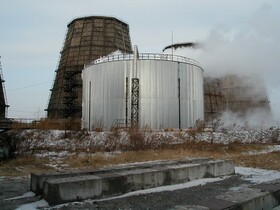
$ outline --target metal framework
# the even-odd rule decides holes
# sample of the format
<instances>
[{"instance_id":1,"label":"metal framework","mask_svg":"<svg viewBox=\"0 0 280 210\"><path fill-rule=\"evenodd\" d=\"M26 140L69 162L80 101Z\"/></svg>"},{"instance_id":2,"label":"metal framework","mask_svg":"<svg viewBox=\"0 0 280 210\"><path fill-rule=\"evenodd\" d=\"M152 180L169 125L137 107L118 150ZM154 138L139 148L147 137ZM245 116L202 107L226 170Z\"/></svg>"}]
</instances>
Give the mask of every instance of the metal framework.
<instances>
[{"instance_id":1,"label":"metal framework","mask_svg":"<svg viewBox=\"0 0 280 210\"><path fill-rule=\"evenodd\" d=\"M139 79L137 78L132 78L131 98L131 126L133 127L138 126L139 120Z\"/></svg>"},{"instance_id":2,"label":"metal framework","mask_svg":"<svg viewBox=\"0 0 280 210\"><path fill-rule=\"evenodd\" d=\"M3 75L1 61L0 62L0 80L1 84L0 91L0 118L2 119L7 117L7 113L9 105L7 105L7 99L6 95L5 86L4 84L5 80L3 79ZM1 59L1 55L0 57Z\"/></svg>"},{"instance_id":3,"label":"metal framework","mask_svg":"<svg viewBox=\"0 0 280 210\"><path fill-rule=\"evenodd\" d=\"M65 72L64 78L65 82L64 87L64 105L65 103L64 116L65 118L74 117L72 116L76 117L78 112L80 112L82 108L81 105L78 104L78 91L81 86L82 88L82 83L79 81L77 77L80 76L81 71L79 70L75 70L77 71L69 71Z\"/></svg>"}]
</instances>

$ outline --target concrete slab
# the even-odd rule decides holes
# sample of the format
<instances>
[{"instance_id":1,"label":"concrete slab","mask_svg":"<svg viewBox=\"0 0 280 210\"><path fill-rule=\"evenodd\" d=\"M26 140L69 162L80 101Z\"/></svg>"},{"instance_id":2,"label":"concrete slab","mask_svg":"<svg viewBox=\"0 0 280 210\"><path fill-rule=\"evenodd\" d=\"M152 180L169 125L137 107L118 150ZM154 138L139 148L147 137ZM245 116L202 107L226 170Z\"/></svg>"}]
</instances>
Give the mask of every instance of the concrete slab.
<instances>
[{"instance_id":1,"label":"concrete slab","mask_svg":"<svg viewBox=\"0 0 280 210\"><path fill-rule=\"evenodd\" d=\"M154 168L160 166L164 166L180 164L189 163L195 163L199 164L201 163L205 163L213 159L211 158L207 158L204 157L200 158L191 158L179 160L154 161L145 162L139 163L128 164L111 167L100 169L73 172L65 173L31 173L30 190L33 192L37 195L42 194L43 192L43 183L47 180L49 180L59 178L64 178L77 176L90 175L94 175L106 173L112 173L121 171L125 171L134 170L137 168L141 169L146 168Z\"/></svg>"},{"instance_id":2,"label":"concrete slab","mask_svg":"<svg viewBox=\"0 0 280 210\"><path fill-rule=\"evenodd\" d=\"M268 183L257 184L259 185L254 185L249 188L248 187L237 189L239 190L231 190L226 193L222 195L216 196L217 199L228 201L236 204L236 207L231 209L237 209L252 210L250 209L259 210L269 210L280 204L280 190L279 185L278 185L274 182L266 182Z\"/></svg>"},{"instance_id":3,"label":"concrete slab","mask_svg":"<svg viewBox=\"0 0 280 210\"><path fill-rule=\"evenodd\" d=\"M176 206L172 209L169 210L209 210L209 208L203 206L193 205L179 205L181 206Z\"/></svg>"},{"instance_id":4,"label":"concrete slab","mask_svg":"<svg viewBox=\"0 0 280 210\"><path fill-rule=\"evenodd\" d=\"M264 183L252 186L252 188L255 188L267 191L272 193L279 192L280 194L280 179L276 179L278 180L274 180L273 182Z\"/></svg>"},{"instance_id":5,"label":"concrete slab","mask_svg":"<svg viewBox=\"0 0 280 210\"><path fill-rule=\"evenodd\" d=\"M210 199L208 199L203 201L199 203L199 206L203 206L209 209L214 210L232 209L234 209L235 205L237 204L226 200L214 198Z\"/></svg>"},{"instance_id":6,"label":"concrete slab","mask_svg":"<svg viewBox=\"0 0 280 210\"><path fill-rule=\"evenodd\" d=\"M123 170L116 173L102 173L95 175L88 175L54 179L45 181L44 186L44 198L51 205L80 200L89 199L104 198L129 192L143 189L180 183L205 177L214 177L234 174L234 166L232 161L228 160L219 160L215 161L209 161L208 163L198 164L185 164L173 166L169 165L157 165L156 167L146 168L139 168L132 170Z\"/></svg>"}]
</instances>

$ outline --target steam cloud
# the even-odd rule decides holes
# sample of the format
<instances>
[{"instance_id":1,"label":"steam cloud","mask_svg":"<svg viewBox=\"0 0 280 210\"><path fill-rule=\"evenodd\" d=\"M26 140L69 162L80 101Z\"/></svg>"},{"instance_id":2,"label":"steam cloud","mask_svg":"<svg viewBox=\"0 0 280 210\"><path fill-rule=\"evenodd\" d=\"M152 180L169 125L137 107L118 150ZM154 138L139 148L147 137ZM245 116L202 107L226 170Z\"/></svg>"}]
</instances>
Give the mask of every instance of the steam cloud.
<instances>
[{"instance_id":1,"label":"steam cloud","mask_svg":"<svg viewBox=\"0 0 280 210\"><path fill-rule=\"evenodd\" d=\"M200 52L197 58L205 69L205 74L208 76L223 76L229 74L236 74L240 76L246 76L259 78L263 79L267 90L274 119L274 122L279 124L280 120L280 68L280 40L280 18L274 12L271 6L265 3L254 15L237 30L233 30L225 26L222 26L212 29L208 37L203 43L203 48ZM254 116L249 116L250 119L254 119L254 123L259 122L263 122L264 116L262 112L258 112L262 114L254 113ZM234 119L234 117L228 113L223 116L223 119L228 118ZM256 96L259 90L256 88L252 94ZM248 81L248 83L252 83L252 81Z\"/></svg>"},{"instance_id":2,"label":"steam cloud","mask_svg":"<svg viewBox=\"0 0 280 210\"><path fill-rule=\"evenodd\" d=\"M257 110L249 115L246 119L242 119L235 114L230 112L224 113L221 119L224 125L229 125L237 127L261 127L275 125L280 126L280 23L280 17L272 7L268 4L263 4L261 8L252 15L246 22L240 23L239 28L231 28L226 25L219 25L212 29L206 39L200 43L201 48L197 49L189 48L177 49L175 53L195 59L199 61L204 69L206 77L222 77L228 75L237 75L242 78L241 82L245 82L244 87L248 86L255 87L250 89L250 96L256 100L256 101L265 95L264 91L267 91L268 98L270 105L273 117L269 115L265 114L264 110Z\"/></svg>"}]
</instances>

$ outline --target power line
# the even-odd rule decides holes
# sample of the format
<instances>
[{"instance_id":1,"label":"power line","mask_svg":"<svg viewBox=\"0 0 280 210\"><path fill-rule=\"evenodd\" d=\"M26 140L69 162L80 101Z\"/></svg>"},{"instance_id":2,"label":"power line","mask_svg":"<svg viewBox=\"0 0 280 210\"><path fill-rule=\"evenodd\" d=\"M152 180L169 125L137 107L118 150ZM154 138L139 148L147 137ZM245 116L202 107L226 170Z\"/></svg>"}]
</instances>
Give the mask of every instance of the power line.
<instances>
[{"instance_id":1,"label":"power line","mask_svg":"<svg viewBox=\"0 0 280 210\"><path fill-rule=\"evenodd\" d=\"M49 80L50 81L46 81L38 83L37 83L30 85L17 88L8 90L6 91L14 91L28 88L32 87L37 86L48 83L51 81Z\"/></svg>"}]
</instances>

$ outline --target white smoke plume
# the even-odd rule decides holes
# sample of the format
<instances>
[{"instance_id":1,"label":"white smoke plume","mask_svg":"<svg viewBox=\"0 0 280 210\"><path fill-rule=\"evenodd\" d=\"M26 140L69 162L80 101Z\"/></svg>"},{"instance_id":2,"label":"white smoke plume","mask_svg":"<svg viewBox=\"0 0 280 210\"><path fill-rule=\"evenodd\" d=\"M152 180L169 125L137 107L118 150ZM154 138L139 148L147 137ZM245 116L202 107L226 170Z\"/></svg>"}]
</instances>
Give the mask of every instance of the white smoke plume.
<instances>
[{"instance_id":1,"label":"white smoke plume","mask_svg":"<svg viewBox=\"0 0 280 210\"><path fill-rule=\"evenodd\" d=\"M280 59L279 61L280 43L279 39L280 35L280 30L279 17L273 14L272 8L269 5L265 4L254 16L242 25L241 25L239 29L230 29L225 26L213 28L207 39L203 43L203 50L200 55L199 59L207 68L207 73L212 74L222 74L222 75L233 72L239 73L239 75L246 74L258 74L270 80L272 78L268 74L279 74ZM273 80L272 82L276 83L280 80Z\"/></svg>"},{"instance_id":2,"label":"white smoke plume","mask_svg":"<svg viewBox=\"0 0 280 210\"><path fill-rule=\"evenodd\" d=\"M226 25L218 26L211 31L207 39L203 43L203 48L197 58L201 63L205 70L205 75L209 76L218 77L230 74L236 74L240 76L258 77L263 79L267 90L274 119L274 122L279 124L280 120L280 45L280 19L271 6L265 3L254 15L245 22L241 24L239 29L229 29ZM258 118L256 113L254 113L255 122L259 122L262 121L264 116L260 114ZM257 96L259 90L255 89L253 95Z\"/></svg>"},{"instance_id":3,"label":"white smoke plume","mask_svg":"<svg viewBox=\"0 0 280 210\"><path fill-rule=\"evenodd\" d=\"M268 95L272 116L265 114L264 110L259 110L247 116L248 119L242 119L229 112L225 113L222 118L224 122L231 123L241 126L250 125L254 127L263 127L266 123L268 128L272 124L280 126L280 23L280 16L274 8L265 3L262 7L246 20L238 26L230 27L224 23L218 25L210 31L208 37L204 40L199 41L199 48L193 48L191 47L174 49L174 54L190 57L199 61L205 71L205 76L208 77L220 78L227 75L237 75L241 78L240 83L244 87L252 87L249 94L255 101L262 100L264 95ZM164 52L170 54L171 50L169 49ZM185 40L189 42L194 40Z\"/></svg>"},{"instance_id":4,"label":"white smoke plume","mask_svg":"<svg viewBox=\"0 0 280 210\"><path fill-rule=\"evenodd\" d=\"M243 117L237 114L230 111L225 111L219 119L213 121L213 123L218 123L219 127L219 129L224 128L230 130L261 130L270 128L278 126L272 121L271 122L271 117L267 111L263 109L258 109L253 112L246 115L246 117Z\"/></svg>"}]
</instances>

